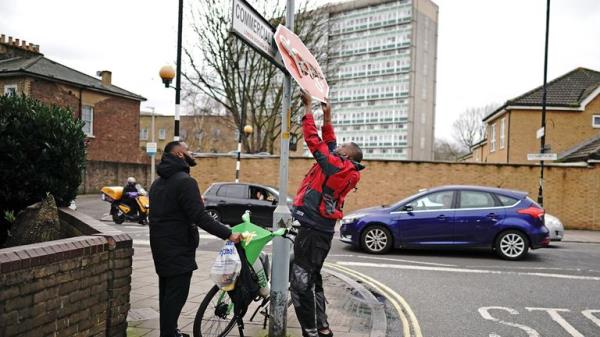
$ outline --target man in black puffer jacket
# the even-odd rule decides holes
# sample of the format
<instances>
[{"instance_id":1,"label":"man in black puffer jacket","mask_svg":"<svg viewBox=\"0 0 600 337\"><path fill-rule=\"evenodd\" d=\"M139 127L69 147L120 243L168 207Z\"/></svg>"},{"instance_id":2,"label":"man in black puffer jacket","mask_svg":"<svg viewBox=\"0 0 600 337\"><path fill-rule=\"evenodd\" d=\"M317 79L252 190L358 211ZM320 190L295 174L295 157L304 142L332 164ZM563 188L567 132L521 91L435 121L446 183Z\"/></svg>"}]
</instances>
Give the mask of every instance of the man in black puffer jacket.
<instances>
[{"instance_id":1,"label":"man in black puffer jacket","mask_svg":"<svg viewBox=\"0 0 600 337\"><path fill-rule=\"evenodd\" d=\"M150 201L150 243L156 271L159 277L160 337L175 337L186 336L177 330L177 321L188 296L192 272L198 268L195 260L195 252L199 243L198 226L210 233L222 239L228 239L236 243L240 242L240 234L232 234L231 229L215 220L205 212L197 181L189 175L190 167L196 164L194 160L188 152L185 143L174 141L166 145L161 161L157 168L159 178L152 184L149 195Z\"/></svg>"}]
</instances>

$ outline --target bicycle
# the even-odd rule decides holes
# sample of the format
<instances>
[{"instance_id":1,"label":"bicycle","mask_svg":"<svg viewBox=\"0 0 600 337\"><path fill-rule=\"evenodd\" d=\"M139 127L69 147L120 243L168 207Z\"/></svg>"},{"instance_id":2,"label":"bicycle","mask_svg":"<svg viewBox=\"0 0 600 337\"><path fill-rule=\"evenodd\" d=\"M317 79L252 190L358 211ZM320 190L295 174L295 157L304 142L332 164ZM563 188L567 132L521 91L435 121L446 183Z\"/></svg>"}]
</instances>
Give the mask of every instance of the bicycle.
<instances>
[{"instance_id":1,"label":"bicycle","mask_svg":"<svg viewBox=\"0 0 600 337\"><path fill-rule=\"evenodd\" d=\"M221 289L215 284L205 296L198 309L194 320L193 337L225 337L237 324L240 336L244 337L244 315L235 315L234 305L227 291ZM231 228L234 233L241 233L244 237L242 245L250 268L259 258L265 273L267 283L269 282L270 266L267 254L263 252L264 247L275 237L284 237L293 243L297 232L293 227L288 229L280 229L273 232L252 224L250 218L248 210L242 218L244 222ZM265 329L269 318L269 309L270 297L258 296L252 300L257 305L248 322L252 322L259 313L263 316L263 329ZM289 298L288 307L293 303Z\"/></svg>"}]
</instances>

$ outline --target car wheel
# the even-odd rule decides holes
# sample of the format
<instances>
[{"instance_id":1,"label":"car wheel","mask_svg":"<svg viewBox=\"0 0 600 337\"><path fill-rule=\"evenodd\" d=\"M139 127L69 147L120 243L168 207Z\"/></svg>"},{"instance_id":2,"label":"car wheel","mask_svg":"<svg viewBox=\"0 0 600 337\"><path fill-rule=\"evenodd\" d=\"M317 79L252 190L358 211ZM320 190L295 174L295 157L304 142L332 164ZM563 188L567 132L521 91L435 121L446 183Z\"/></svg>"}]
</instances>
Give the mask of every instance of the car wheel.
<instances>
[{"instance_id":1,"label":"car wheel","mask_svg":"<svg viewBox=\"0 0 600 337\"><path fill-rule=\"evenodd\" d=\"M519 260L523 258L527 255L529 248L529 241L526 235L519 231L513 230L509 230L501 233L498 237L495 244L495 249L497 254L502 258L508 260Z\"/></svg>"},{"instance_id":2,"label":"car wheel","mask_svg":"<svg viewBox=\"0 0 600 337\"><path fill-rule=\"evenodd\" d=\"M361 236L361 247L367 252L373 254L382 254L387 252L391 249L392 245L392 237L390 231L386 227L379 225L374 225L366 228L363 232Z\"/></svg>"},{"instance_id":3,"label":"car wheel","mask_svg":"<svg viewBox=\"0 0 600 337\"><path fill-rule=\"evenodd\" d=\"M213 219L217 221L222 221L219 219L221 219L220 215L218 211L214 209L207 209L206 211Z\"/></svg>"}]
</instances>

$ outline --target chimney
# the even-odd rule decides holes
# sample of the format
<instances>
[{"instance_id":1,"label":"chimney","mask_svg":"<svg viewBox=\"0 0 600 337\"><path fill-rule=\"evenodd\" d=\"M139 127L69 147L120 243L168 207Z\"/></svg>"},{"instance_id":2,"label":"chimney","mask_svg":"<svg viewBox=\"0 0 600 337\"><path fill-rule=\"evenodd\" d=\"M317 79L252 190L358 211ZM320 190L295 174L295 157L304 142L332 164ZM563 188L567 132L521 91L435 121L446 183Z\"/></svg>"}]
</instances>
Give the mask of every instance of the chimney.
<instances>
[{"instance_id":1,"label":"chimney","mask_svg":"<svg viewBox=\"0 0 600 337\"><path fill-rule=\"evenodd\" d=\"M32 43L28 43L24 40L18 39L11 36L7 36L4 34L0 34L0 59L4 59L16 57L28 57L40 55L39 50L39 46Z\"/></svg>"},{"instance_id":2,"label":"chimney","mask_svg":"<svg viewBox=\"0 0 600 337\"><path fill-rule=\"evenodd\" d=\"M112 75L111 71L106 70L102 70L97 72L97 76L100 76L101 78L102 85L106 86L110 86L112 81Z\"/></svg>"}]
</instances>

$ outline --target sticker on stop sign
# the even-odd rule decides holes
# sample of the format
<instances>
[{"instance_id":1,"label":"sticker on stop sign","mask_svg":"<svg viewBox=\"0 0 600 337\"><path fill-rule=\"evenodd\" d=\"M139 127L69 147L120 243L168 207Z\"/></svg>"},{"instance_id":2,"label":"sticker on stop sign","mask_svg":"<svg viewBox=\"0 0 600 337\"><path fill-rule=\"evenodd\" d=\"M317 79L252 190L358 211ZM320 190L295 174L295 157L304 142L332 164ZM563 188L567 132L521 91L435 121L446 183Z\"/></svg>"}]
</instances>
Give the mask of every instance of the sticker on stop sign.
<instances>
[{"instance_id":1,"label":"sticker on stop sign","mask_svg":"<svg viewBox=\"0 0 600 337\"><path fill-rule=\"evenodd\" d=\"M295 34L283 25L279 25L274 35L275 42L281 55L287 70L299 85L313 97L321 102L325 102L329 93L329 88L324 75L316 59L296 34Z\"/></svg>"}]
</instances>

